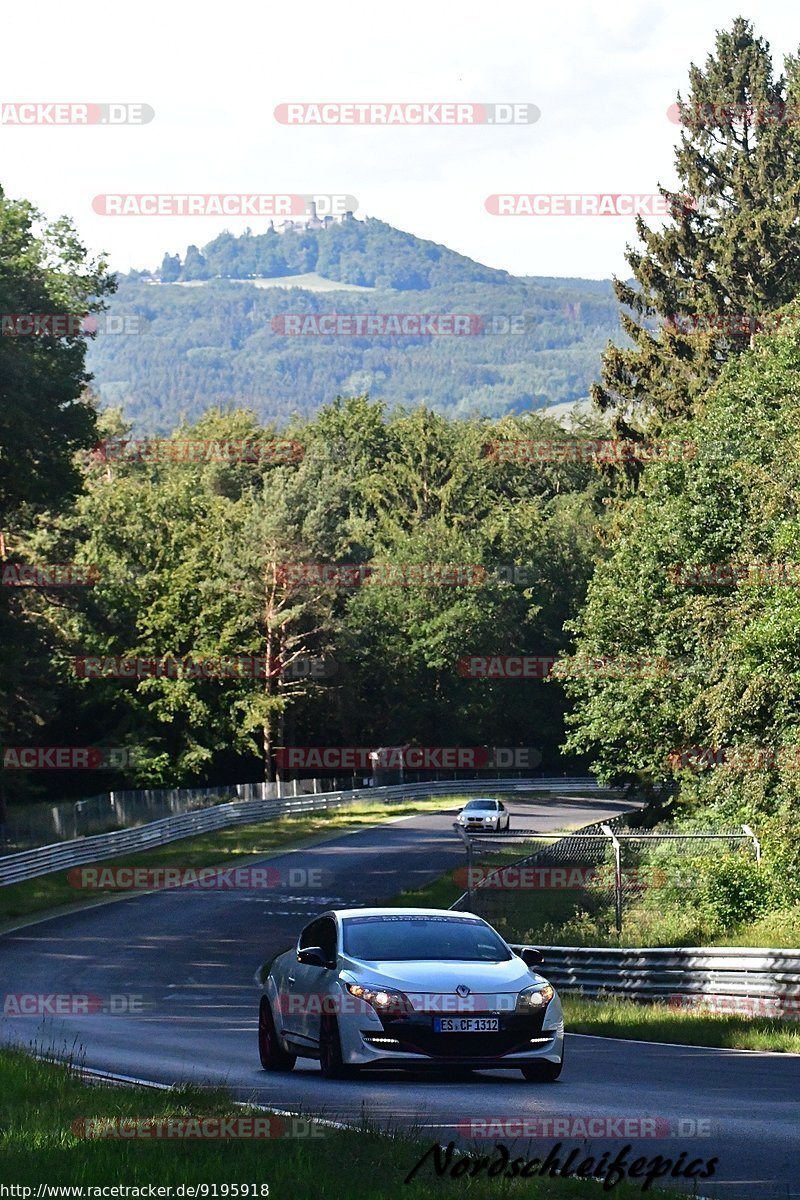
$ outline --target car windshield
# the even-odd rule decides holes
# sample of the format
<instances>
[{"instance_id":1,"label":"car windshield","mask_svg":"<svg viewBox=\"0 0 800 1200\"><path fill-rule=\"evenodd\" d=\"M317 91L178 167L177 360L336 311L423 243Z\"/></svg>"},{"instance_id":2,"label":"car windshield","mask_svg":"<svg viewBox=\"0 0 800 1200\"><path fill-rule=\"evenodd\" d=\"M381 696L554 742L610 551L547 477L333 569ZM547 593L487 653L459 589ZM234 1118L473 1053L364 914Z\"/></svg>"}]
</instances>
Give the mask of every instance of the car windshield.
<instances>
[{"instance_id":1,"label":"car windshield","mask_svg":"<svg viewBox=\"0 0 800 1200\"><path fill-rule=\"evenodd\" d=\"M466 806L467 809L472 810L496 810L496 802L492 800L482 800L480 801L475 801L469 802Z\"/></svg>"},{"instance_id":2,"label":"car windshield","mask_svg":"<svg viewBox=\"0 0 800 1200\"><path fill-rule=\"evenodd\" d=\"M484 922L454 917L400 916L347 918L343 923L343 948L346 955L365 961L452 961L497 962L509 961L513 956L497 934Z\"/></svg>"}]
</instances>

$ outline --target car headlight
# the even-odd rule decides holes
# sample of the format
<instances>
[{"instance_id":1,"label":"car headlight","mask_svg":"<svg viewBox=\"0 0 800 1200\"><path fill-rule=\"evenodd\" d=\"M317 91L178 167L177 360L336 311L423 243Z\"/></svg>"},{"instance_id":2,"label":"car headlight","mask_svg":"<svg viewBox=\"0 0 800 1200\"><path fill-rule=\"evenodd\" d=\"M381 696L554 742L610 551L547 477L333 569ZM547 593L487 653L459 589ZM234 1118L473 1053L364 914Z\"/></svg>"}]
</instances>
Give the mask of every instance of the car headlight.
<instances>
[{"instance_id":1,"label":"car headlight","mask_svg":"<svg viewBox=\"0 0 800 1200\"><path fill-rule=\"evenodd\" d=\"M545 983L530 987L519 993L517 1001L517 1012L530 1013L544 1009L556 993L552 985Z\"/></svg>"},{"instance_id":2,"label":"car headlight","mask_svg":"<svg viewBox=\"0 0 800 1200\"><path fill-rule=\"evenodd\" d=\"M401 1015L413 1011L413 1007L407 996L400 990L388 987L372 987L349 983L345 985L349 993L373 1007L381 1015Z\"/></svg>"}]
</instances>

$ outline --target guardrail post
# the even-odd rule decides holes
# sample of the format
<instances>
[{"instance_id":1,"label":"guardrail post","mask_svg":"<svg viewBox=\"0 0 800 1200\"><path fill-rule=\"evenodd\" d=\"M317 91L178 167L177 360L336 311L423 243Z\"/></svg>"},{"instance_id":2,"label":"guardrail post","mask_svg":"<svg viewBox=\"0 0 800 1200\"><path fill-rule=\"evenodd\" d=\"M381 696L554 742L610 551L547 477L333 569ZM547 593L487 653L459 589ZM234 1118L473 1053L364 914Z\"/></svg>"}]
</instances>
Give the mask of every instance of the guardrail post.
<instances>
[{"instance_id":1,"label":"guardrail post","mask_svg":"<svg viewBox=\"0 0 800 1200\"><path fill-rule=\"evenodd\" d=\"M621 844L608 824L602 823L601 828L602 832L611 840L614 849L615 859L615 924L616 932L620 933L622 929L622 882L621 859Z\"/></svg>"}]
</instances>

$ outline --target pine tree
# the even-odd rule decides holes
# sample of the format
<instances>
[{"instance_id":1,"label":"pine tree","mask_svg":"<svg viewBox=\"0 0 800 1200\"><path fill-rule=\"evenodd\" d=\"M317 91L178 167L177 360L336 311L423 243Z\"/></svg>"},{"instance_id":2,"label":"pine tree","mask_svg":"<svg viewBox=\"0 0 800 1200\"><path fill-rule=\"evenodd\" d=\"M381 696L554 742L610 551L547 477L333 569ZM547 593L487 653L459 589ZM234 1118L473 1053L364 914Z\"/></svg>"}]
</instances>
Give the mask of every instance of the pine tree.
<instances>
[{"instance_id":1,"label":"pine tree","mask_svg":"<svg viewBox=\"0 0 800 1200\"><path fill-rule=\"evenodd\" d=\"M683 129L675 157L680 191L659 190L672 202L673 216L661 230L651 230L637 217L637 233L645 248L626 248L634 283L614 279L622 326L634 347L607 346L600 382L593 385L592 396L601 411L611 411L617 434L635 437L643 429L653 435L671 418L688 417L727 359L750 346L757 323L736 318L756 318L782 307L800 292L800 260L796 246L800 220L800 65L795 57L785 59L786 75L774 79L769 46L743 17L735 20L730 32L718 32L715 52L702 68L691 65L689 100L677 104Z\"/></svg>"}]
</instances>

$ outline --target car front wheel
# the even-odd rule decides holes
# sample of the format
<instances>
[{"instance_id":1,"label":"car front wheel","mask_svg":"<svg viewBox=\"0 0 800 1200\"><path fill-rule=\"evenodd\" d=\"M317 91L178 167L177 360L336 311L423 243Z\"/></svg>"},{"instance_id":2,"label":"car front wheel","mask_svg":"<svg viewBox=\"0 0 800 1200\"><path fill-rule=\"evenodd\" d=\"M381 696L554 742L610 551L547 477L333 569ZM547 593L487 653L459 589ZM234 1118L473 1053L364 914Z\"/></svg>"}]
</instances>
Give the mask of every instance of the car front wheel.
<instances>
[{"instance_id":1,"label":"car front wheel","mask_svg":"<svg viewBox=\"0 0 800 1200\"><path fill-rule=\"evenodd\" d=\"M563 1066L563 1057L556 1063L546 1060L542 1060L520 1068L524 1078L528 1082L555 1082L560 1076Z\"/></svg>"},{"instance_id":2,"label":"car front wheel","mask_svg":"<svg viewBox=\"0 0 800 1200\"><path fill-rule=\"evenodd\" d=\"M296 1061L296 1056L289 1053L282 1048L279 1041L273 1015L267 997L263 996L260 1004L258 1035L259 1053L262 1066L265 1070L278 1071L290 1071L294 1068Z\"/></svg>"},{"instance_id":3,"label":"car front wheel","mask_svg":"<svg viewBox=\"0 0 800 1200\"><path fill-rule=\"evenodd\" d=\"M357 1068L345 1063L342 1054L340 1033L336 1017L332 1015L324 1015L320 1023L320 1069L323 1077L333 1079L342 1079L353 1078L357 1073Z\"/></svg>"}]
</instances>

